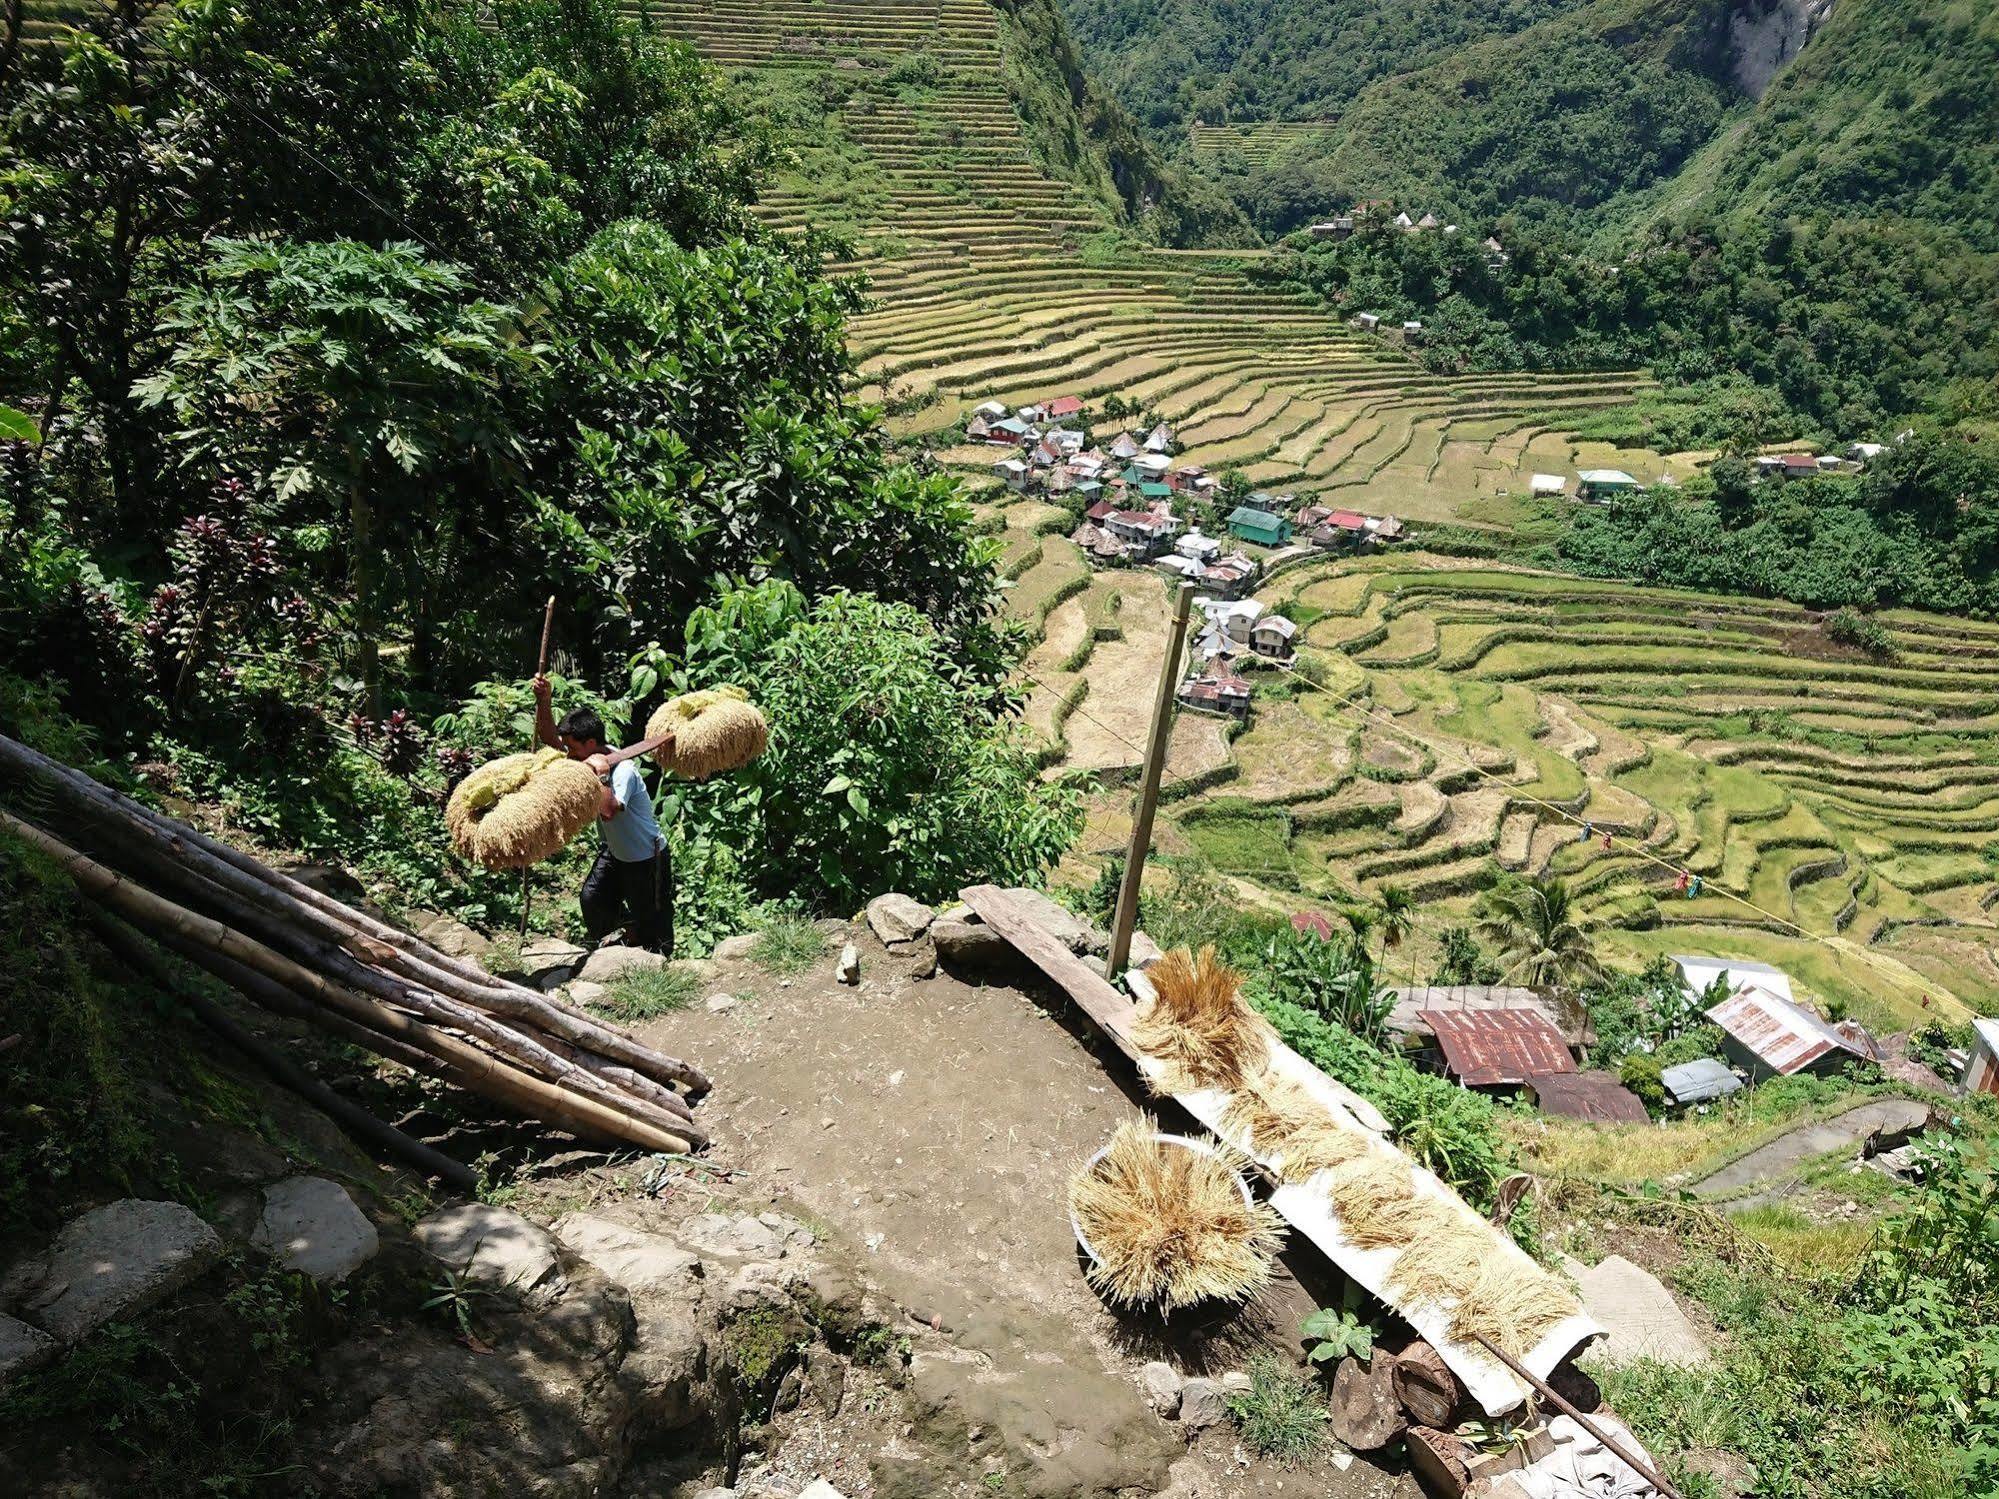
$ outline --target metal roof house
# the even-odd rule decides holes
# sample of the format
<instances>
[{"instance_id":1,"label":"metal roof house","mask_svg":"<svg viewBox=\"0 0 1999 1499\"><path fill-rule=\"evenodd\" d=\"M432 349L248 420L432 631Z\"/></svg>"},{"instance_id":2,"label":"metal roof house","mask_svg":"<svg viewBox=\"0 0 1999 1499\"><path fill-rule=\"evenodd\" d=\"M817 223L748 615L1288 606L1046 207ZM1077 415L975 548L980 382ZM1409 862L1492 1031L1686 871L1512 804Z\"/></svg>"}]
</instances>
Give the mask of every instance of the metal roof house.
<instances>
[{"instance_id":1,"label":"metal roof house","mask_svg":"<svg viewBox=\"0 0 1999 1499\"><path fill-rule=\"evenodd\" d=\"M1699 998L1722 974L1727 974L1733 988L1753 986L1774 994L1788 1003L1796 1003L1788 975L1773 966L1747 960L1683 955L1673 955L1671 960L1679 969L1683 983L1692 995Z\"/></svg>"},{"instance_id":2,"label":"metal roof house","mask_svg":"<svg viewBox=\"0 0 1999 1499\"><path fill-rule=\"evenodd\" d=\"M1662 1069L1661 1082L1668 1097L1674 1104L1684 1107L1723 1098L1741 1090L1743 1083L1725 1063L1713 1058L1700 1058L1695 1060Z\"/></svg>"},{"instance_id":3,"label":"metal roof house","mask_svg":"<svg viewBox=\"0 0 1999 1499\"><path fill-rule=\"evenodd\" d=\"M1292 523L1288 518L1244 506L1238 506L1230 515L1228 525L1231 532L1245 540L1267 546L1281 546L1289 541L1293 533Z\"/></svg>"},{"instance_id":4,"label":"metal roof house","mask_svg":"<svg viewBox=\"0 0 1999 1499\"><path fill-rule=\"evenodd\" d=\"M1636 478L1621 470L1609 469L1582 470L1578 476L1578 497L1585 502L1603 502L1615 495L1639 492L1643 487Z\"/></svg>"},{"instance_id":5,"label":"metal roof house","mask_svg":"<svg viewBox=\"0 0 1999 1499\"><path fill-rule=\"evenodd\" d=\"M1650 1123L1650 1118L1642 1101L1607 1071L1591 1070L1582 1072L1547 1074L1529 1079L1525 1085L1541 1113L1600 1123Z\"/></svg>"},{"instance_id":6,"label":"metal roof house","mask_svg":"<svg viewBox=\"0 0 1999 1499\"><path fill-rule=\"evenodd\" d=\"M1530 494L1535 497L1560 497L1566 493L1566 480L1560 475L1536 473L1530 477Z\"/></svg>"},{"instance_id":7,"label":"metal roof house","mask_svg":"<svg viewBox=\"0 0 1999 1499\"><path fill-rule=\"evenodd\" d=\"M1973 1020L1973 1040L1962 1076L1962 1085L1967 1092L1976 1091L1999 1095L1999 1020L1980 1017Z\"/></svg>"},{"instance_id":8,"label":"metal roof house","mask_svg":"<svg viewBox=\"0 0 1999 1499\"><path fill-rule=\"evenodd\" d=\"M1466 1011L1523 1010L1538 1013L1560 1032L1566 1045L1580 1045L1584 1034L1580 1012L1566 1016L1555 1002L1529 987L1510 985L1436 985L1392 988L1395 1002L1385 1022L1386 1030L1406 1045L1431 1043L1435 1034L1425 1016L1428 1011Z\"/></svg>"},{"instance_id":9,"label":"metal roof house","mask_svg":"<svg viewBox=\"0 0 1999 1499\"><path fill-rule=\"evenodd\" d=\"M1536 1010L1510 1009L1477 1011L1451 1010L1424 1011L1421 1016L1437 1037L1447 1071L1468 1087L1498 1087L1523 1085L1535 1078L1578 1071L1575 1061L1558 1029Z\"/></svg>"},{"instance_id":10,"label":"metal roof house","mask_svg":"<svg viewBox=\"0 0 1999 1499\"><path fill-rule=\"evenodd\" d=\"M1825 1021L1802 1006L1761 987L1746 984L1705 1013L1724 1033L1723 1048L1731 1060L1748 1071L1752 1079L1830 1071L1859 1056L1844 1037Z\"/></svg>"}]
</instances>

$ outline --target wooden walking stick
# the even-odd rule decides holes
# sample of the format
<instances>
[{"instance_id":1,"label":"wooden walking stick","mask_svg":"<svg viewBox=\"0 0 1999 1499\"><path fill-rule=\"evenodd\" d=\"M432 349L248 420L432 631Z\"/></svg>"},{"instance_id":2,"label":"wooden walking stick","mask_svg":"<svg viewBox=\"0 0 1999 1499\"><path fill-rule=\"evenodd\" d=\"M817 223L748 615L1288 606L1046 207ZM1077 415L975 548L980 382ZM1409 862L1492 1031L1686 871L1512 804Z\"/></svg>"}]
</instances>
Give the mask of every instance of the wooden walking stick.
<instances>
[{"instance_id":1,"label":"wooden walking stick","mask_svg":"<svg viewBox=\"0 0 1999 1499\"><path fill-rule=\"evenodd\" d=\"M535 676L545 676L553 619L556 605L556 595L550 595L546 601ZM531 872L529 866L524 865L521 872L522 882L522 911L519 934L524 943L529 927L531 900ZM529 748L531 752L537 748L538 740L531 728Z\"/></svg>"}]
</instances>

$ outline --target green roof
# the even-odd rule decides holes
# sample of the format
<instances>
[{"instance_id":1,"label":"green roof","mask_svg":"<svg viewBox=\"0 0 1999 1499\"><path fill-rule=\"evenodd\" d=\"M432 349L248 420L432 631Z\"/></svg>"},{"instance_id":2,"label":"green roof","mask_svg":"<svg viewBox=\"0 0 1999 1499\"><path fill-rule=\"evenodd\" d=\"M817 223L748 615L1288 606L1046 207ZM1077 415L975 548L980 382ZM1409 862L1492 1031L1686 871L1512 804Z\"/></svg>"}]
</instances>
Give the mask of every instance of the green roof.
<instances>
[{"instance_id":1,"label":"green roof","mask_svg":"<svg viewBox=\"0 0 1999 1499\"><path fill-rule=\"evenodd\" d=\"M1169 497L1172 493L1171 487L1163 483L1145 483L1140 486L1140 494L1149 499Z\"/></svg>"},{"instance_id":2,"label":"green roof","mask_svg":"<svg viewBox=\"0 0 1999 1499\"><path fill-rule=\"evenodd\" d=\"M1246 506L1239 506L1229 517L1228 523L1231 527L1279 535L1290 523L1283 517Z\"/></svg>"}]
</instances>

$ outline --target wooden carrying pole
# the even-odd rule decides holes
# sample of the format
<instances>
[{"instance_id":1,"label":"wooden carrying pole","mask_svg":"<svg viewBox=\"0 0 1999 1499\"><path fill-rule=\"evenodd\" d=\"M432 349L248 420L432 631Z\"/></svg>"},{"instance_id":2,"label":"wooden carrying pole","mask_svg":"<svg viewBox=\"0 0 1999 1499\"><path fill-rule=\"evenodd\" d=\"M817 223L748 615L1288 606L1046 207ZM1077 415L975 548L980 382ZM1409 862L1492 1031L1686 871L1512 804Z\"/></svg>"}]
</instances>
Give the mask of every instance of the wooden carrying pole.
<instances>
[{"instance_id":1,"label":"wooden carrying pole","mask_svg":"<svg viewBox=\"0 0 1999 1499\"><path fill-rule=\"evenodd\" d=\"M537 660L536 678L545 675L556 600L556 595L550 595L546 602ZM531 902L531 869L524 864L521 870L521 913L519 936L524 942L529 929ZM538 733L531 729L529 751L535 751L539 746Z\"/></svg>"},{"instance_id":2,"label":"wooden carrying pole","mask_svg":"<svg viewBox=\"0 0 1999 1499\"><path fill-rule=\"evenodd\" d=\"M1474 1333L1473 1337L1484 1349L1530 1385L1562 1413L1575 1421L1621 1461L1668 1499L1683 1499L1682 1495L1660 1474L1540 1377L1483 1335Z\"/></svg>"},{"instance_id":3,"label":"wooden carrying pole","mask_svg":"<svg viewBox=\"0 0 1999 1499\"><path fill-rule=\"evenodd\" d=\"M1175 691L1179 678L1179 665L1196 585L1182 582L1177 591L1165 657L1161 669L1134 826L1114 918L1106 971L1113 978L1127 967L1144 865L1149 848L1171 725Z\"/></svg>"}]
</instances>

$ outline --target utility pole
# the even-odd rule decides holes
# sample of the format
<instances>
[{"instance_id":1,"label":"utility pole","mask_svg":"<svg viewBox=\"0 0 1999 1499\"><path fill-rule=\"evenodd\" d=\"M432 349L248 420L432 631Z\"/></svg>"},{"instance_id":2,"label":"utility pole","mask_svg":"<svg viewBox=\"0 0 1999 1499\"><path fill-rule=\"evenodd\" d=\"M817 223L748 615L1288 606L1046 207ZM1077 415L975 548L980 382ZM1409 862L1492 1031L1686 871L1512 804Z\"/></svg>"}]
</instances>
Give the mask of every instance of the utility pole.
<instances>
[{"instance_id":1,"label":"utility pole","mask_svg":"<svg viewBox=\"0 0 1999 1499\"><path fill-rule=\"evenodd\" d=\"M1182 582L1177 591L1165 657L1162 664L1133 831L1115 913L1106 970L1113 979L1127 966L1145 860L1148 852L1171 725L1175 690L1195 586Z\"/></svg>"}]
</instances>

